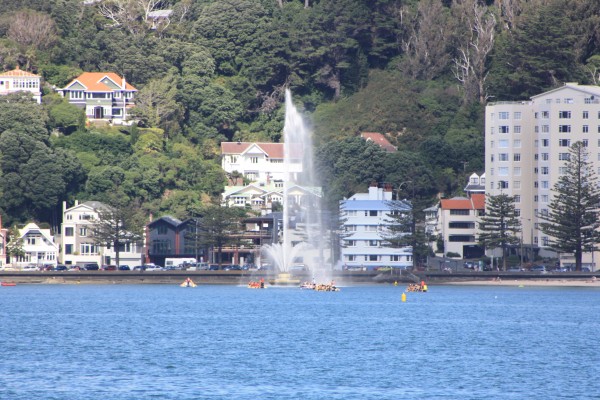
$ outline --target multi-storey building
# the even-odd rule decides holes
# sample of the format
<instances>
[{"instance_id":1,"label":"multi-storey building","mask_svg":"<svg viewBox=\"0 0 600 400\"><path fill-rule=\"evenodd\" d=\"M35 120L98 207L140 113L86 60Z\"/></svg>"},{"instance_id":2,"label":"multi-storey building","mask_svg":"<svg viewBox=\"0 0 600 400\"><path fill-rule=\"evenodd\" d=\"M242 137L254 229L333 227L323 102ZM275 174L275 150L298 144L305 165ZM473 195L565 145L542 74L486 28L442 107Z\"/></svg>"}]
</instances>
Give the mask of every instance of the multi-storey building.
<instances>
[{"instance_id":1,"label":"multi-storey building","mask_svg":"<svg viewBox=\"0 0 600 400\"><path fill-rule=\"evenodd\" d=\"M128 124L132 122L128 116L127 111L134 106L134 97L137 89L130 84L126 82L125 78L118 75L112 72L85 72L73 80L64 88L57 90L63 97L67 98L68 102L85 110L86 117L91 121L104 121L116 124Z\"/></svg>"},{"instance_id":2,"label":"multi-storey building","mask_svg":"<svg viewBox=\"0 0 600 400\"><path fill-rule=\"evenodd\" d=\"M441 200L438 217L439 230L443 238L444 250L445 254L452 253L459 254L461 258L477 258L483 256L483 250L479 245L477 241L478 224L479 218L484 214L485 206L485 194L472 194L469 198L459 197Z\"/></svg>"},{"instance_id":3,"label":"multi-storey building","mask_svg":"<svg viewBox=\"0 0 600 400\"><path fill-rule=\"evenodd\" d=\"M222 167L225 172L231 176L235 171L251 182L264 182L269 185L272 181L281 182L286 178L286 172L295 173L302 172L302 165L301 154L295 155L290 155L288 166L284 162L284 143L261 143L239 142L221 142Z\"/></svg>"},{"instance_id":4,"label":"multi-storey building","mask_svg":"<svg viewBox=\"0 0 600 400\"><path fill-rule=\"evenodd\" d=\"M77 265L81 266L88 263L96 263L99 265L112 265L116 260L116 254L115 249L111 247L101 246L95 242L92 235L93 225L99 220L99 212L108 207L104 204L96 201L90 201L82 203L76 201L72 207L68 208L66 202L63 202L63 212L61 256L62 263L71 266ZM125 265L139 264L142 256L142 243L125 243L119 250L119 264Z\"/></svg>"},{"instance_id":5,"label":"multi-storey building","mask_svg":"<svg viewBox=\"0 0 600 400\"><path fill-rule=\"evenodd\" d=\"M410 204L403 201L392 200L392 188L380 188L375 185L370 187L368 193L357 193L348 199L340 201L340 214L343 221L343 232L341 256L344 268L355 269L353 268L372 269L379 267L406 268L412 266L412 247L398 248L388 247L383 235L387 227L391 224L389 215L395 211L411 212ZM393 207L393 202L398 202L397 206Z\"/></svg>"},{"instance_id":6,"label":"multi-storey building","mask_svg":"<svg viewBox=\"0 0 600 400\"><path fill-rule=\"evenodd\" d=\"M515 197L516 208L521 220L525 252L547 254L549 238L538 229L540 220L538 215L546 215L553 195L552 189L560 175L564 173L565 163L569 156L569 147L579 140L586 146L591 160L598 170L600 166L600 87L568 83L563 86L535 96L528 101L490 103L486 108L485 147L486 173L486 193L494 195L502 192ZM572 255L561 254L561 263L566 264L573 262ZM591 265L593 258L592 254L584 254L584 264Z\"/></svg>"},{"instance_id":7,"label":"multi-storey building","mask_svg":"<svg viewBox=\"0 0 600 400\"><path fill-rule=\"evenodd\" d=\"M24 92L30 92L33 98L38 104L41 103L41 81L40 76L26 71L21 70L17 65L17 68L13 70L4 72L0 74L0 95L6 95L11 93Z\"/></svg>"}]
</instances>

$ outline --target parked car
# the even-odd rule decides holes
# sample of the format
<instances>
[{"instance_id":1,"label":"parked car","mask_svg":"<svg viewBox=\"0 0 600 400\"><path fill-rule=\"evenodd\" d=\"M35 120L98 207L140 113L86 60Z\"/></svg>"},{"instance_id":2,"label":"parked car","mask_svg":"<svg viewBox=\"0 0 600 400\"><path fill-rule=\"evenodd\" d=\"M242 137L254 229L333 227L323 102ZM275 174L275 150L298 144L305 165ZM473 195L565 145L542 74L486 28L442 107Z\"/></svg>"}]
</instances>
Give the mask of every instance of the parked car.
<instances>
[{"instance_id":1,"label":"parked car","mask_svg":"<svg viewBox=\"0 0 600 400\"><path fill-rule=\"evenodd\" d=\"M64 271L68 270L67 266L65 265L64 265L59 264L54 267L55 272L56 271Z\"/></svg>"},{"instance_id":2,"label":"parked car","mask_svg":"<svg viewBox=\"0 0 600 400\"><path fill-rule=\"evenodd\" d=\"M536 265L531 267L531 272L547 272L547 270L545 266L543 265Z\"/></svg>"},{"instance_id":3,"label":"parked car","mask_svg":"<svg viewBox=\"0 0 600 400\"><path fill-rule=\"evenodd\" d=\"M148 272L152 272L163 271L164 269L160 266L153 264L147 264L145 265L144 266L144 270Z\"/></svg>"},{"instance_id":4,"label":"parked car","mask_svg":"<svg viewBox=\"0 0 600 400\"><path fill-rule=\"evenodd\" d=\"M145 266L141 265L137 265L139 266L136 266L132 269L135 271L143 271L145 270Z\"/></svg>"},{"instance_id":5,"label":"parked car","mask_svg":"<svg viewBox=\"0 0 600 400\"><path fill-rule=\"evenodd\" d=\"M92 270L99 270L99 267L97 263L86 263L88 264L84 264L84 269L89 271Z\"/></svg>"},{"instance_id":6,"label":"parked car","mask_svg":"<svg viewBox=\"0 0 600 400\"><path fill-rule=\"evenodd\" d=\"M219 270L219 265L217 264L210 264L208 269L211 270Z\"/></svg>"},{"instance_id":7,"label":"parked car","mask_svg":"<svg viewBox=\"0 0 600 400\"><path fill-rule=\"evenodd\" d=\"M29 272L33 271L37 271L38 269L38 267L34 265L25 265L27 266L23 266L22 269L24 271L29 271Z\"/></svg>"},{"instance_id":8,"label":"parked car","mask_svg":"<svg viewBox=\"0 0 600 400\"><path fill-rule=\"evenodd\" d=\"M129 271L131 270L129 266L127 265L120 265L118 269L118 270L123 271Z\"/></svg>"},{"instance_id":9,"label":"parked car","mask_svg":"<svg viewBox=\"0 0 600 400\"><path fill-rule=\"evenodd\" d=\"M103 270L108 271L115 271L117 270L117 266L115 265L108 265L103 267Z\"/></svg>"},{"instance_id":10,"label":"parked car","mask_svg":"<svg viewBox=\"0 0 600 400\"><path fill-rule=\"evenodd\" d=\"M223 270L229 271L234 270L242 270L241 266L239 265L228 265L223 267Z\"/></svg>"}]
</instances>

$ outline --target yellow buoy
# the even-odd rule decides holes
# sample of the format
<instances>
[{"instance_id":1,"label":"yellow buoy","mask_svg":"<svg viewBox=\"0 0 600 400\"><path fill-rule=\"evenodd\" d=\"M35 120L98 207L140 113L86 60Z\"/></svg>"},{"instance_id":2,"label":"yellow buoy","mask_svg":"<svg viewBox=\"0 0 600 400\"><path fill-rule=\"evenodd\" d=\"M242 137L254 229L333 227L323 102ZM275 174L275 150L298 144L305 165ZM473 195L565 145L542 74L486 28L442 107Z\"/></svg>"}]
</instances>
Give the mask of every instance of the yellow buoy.
<instances>
[{"instance_id":1,"label":"yellow buoy","mask_svg":"<svg viewBox=\"0 0 600 400\"><path fill-rule=\"evenodd\" d=\"M398 282L396 280L394 283L394 286L398 286Z\"/></svg>"},{"instance_id":2,"label":"yellow buoy","mask_svg":"<svg viewBox=\"0 0 600 400\"><path fill-rule=\"evenodd\" d=\"M402 302L406 302L406 294L404 293L403 292L401 298Z\"/></svg>"}]
</instances>

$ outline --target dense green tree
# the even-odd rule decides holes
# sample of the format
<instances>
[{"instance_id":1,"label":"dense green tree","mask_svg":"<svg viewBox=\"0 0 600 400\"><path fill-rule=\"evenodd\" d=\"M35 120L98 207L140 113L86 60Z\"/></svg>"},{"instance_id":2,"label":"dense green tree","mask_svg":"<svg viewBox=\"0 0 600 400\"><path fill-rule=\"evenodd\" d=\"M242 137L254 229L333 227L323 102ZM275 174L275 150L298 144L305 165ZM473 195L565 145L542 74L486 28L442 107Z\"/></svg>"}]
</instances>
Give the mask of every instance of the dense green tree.
<instances>
[{"instance_id":1,"label":"dense green tree","mask_svg":"<svg viewBox=\"0 0 600 400\"><path fill-rule=\"evenodd\" d=\"M36 104L28 93L21 92L21 93L7 95L0 97L0 133L10 130L23 133L35 140L47 141L49 136L48 123L48 115L45 109L40 105Z\"/></svg>"},{"instance_id":2,"label":"dense green tree","mask_svg":"<svg viewBox=\"0 0 600 400\"><path fill-rule=\"evenodd\" d=\"M487 249L492 250L498 248L502 249L503 270L506 270L506 265L509 248L520 243L520 239L517 235L521 230L521 224L515 209L514 197L501 193L502 194L491 196L486 196L486 203L485 216L481 217L479 224L479 232L478 239L479 243Z\"/></svg>"},{"instance_id":3,"label":"dense green tree","mask_svg":"<svg viewBox=\"0 0 600 400\"><path fill-rule=\"evenodd\" d=\"M600 204L600 191L598 187L597 178L583 142L576 142L571 146L569 154L570 158L565 163L566 172L559 177L553 188L553 197L549 206L549 212L546 216L543 212L539 217L543 222L539 225L542 232L550 237L550 247L557 252L573 253L575 260L576 271L580 271L582 266L582 256L583 252L595 250L600 238L598 231L600 227L600 216L598 210L598 204Z\"/></svg>"},{"instance_id":4,"label":"dense green tree","mask_svg":"<svg viewBox=\"0 0 600 400\"><path fill-rule=\"evenodd\" d=\"M240 210L236 208L223 207L219 206L211 206L202 211L202 218L199 227L201 242L205 247L211 247L216 254L217 262L220 266L222 262L222 248L229 244L235 243L236 237L241 231L241 219Z\"/></svg>"},{"instance_id":5,"label":"dense green tree","mask_svg":"<svg viewBox=\"0 0 600 400\"><path fill-rule=\"evenodd\" d=\"M498 99L507 100L521 100L557 86L564 82L578 81L582 74L574 49L577 38L572 30L573 25L566 14L569 9L568 2L558 1L551 1L531 9L523 15L514 31L509 34L499 37L492 57L493 63L490 73L491 95Z\"/></svg>"},{"instance_id":6,"label":"dense green tree","mask_svg":"<svg viewBox=\"0 0 600 400\"><path fill-rule=\"evenodd\" d=\"M92 225L90 229L92 238L95 243L101 246L112 247L115 252L115 262L117 266L120 265L120 254L126 245L137 244L141 244L143 238L144 228L144 218L139 206L136 202L127 201L122 197L115 193L102 208L98 208L98 218Z\"/></svg>"}]
</instances>

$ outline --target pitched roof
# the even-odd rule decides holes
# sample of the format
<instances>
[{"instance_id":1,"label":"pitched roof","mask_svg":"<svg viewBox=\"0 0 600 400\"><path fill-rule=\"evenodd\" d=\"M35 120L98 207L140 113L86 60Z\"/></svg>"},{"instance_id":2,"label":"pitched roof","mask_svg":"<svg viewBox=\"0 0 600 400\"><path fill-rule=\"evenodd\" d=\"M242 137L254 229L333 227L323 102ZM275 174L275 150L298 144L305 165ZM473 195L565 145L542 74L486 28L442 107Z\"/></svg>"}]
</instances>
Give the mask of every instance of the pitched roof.
<instances>
[{"instance_id":1,"label":"pitched roof","mask_svg":"<svg viewBox=\"0 0 600 400\"><path fill-rule=\"evenodd\" d=\"M39 78L39 75L34 74L30 72L22 70L17 66L17 68L13 70L4 72L0 74L0 77L35 77Z\"/></svg>"},{"instance_id":2,"label":"pitched roof","mask_svg":"<svg viewBox=\"0 0 600 400\"><path fill-rule=\"evenodd\" d=\"M397 148L391 144L383 134L374 132L362 132L361 137L367 141L371 141L378 145L383 149L388 152L396 152Z\"/></svg>"},{"instance_id":3,"label":"pitched roof","mask_svg":"<svg viewBox=\"0 0 600 400\"><path fill-rule=\"evenodd\" d=\"M69 83L65 88L66 90L72 85L78 82L85 87L87 91L98 92L111 92L115 90L101 81L105 78L108 78L117 86L122 89L123 78L113 72L85 72ZM125 86L126 90L137 91L137 89L125 81Z\"/></svg>"},{"instance_id":4,"label":"pitched roof","mask_svg":"<svg viewBox=\"0 0 600 400\"><path fill-rule=\"evenodd\" d=\"M265 143L243 142L221 142L221 154L242 154L249 150L254 145L261 149L269 158L284 158L284 143Z\"/></svg>"},{"instance_id":5,"label":"pitched roof","mask_svg":"<svg viewBox=\"0 0 600 400\"><path fill-rule=\"evenodd\" d=\"M459 197L455 197L451 199L443 199L440 201L441 205L441 209L447 210L450 209L464 209L468 210L475 209L485 209L485 194L474 194L469 198Z\"/></svg>"}]
</instances>

